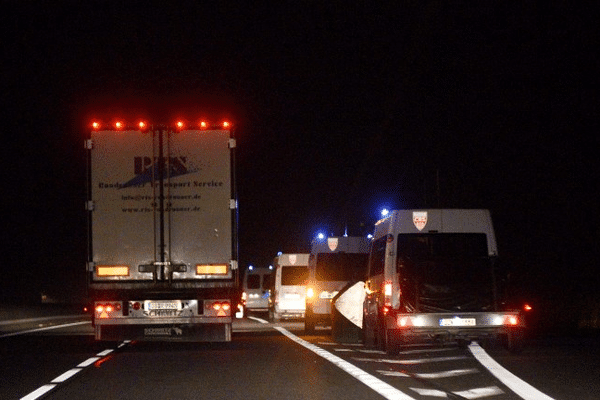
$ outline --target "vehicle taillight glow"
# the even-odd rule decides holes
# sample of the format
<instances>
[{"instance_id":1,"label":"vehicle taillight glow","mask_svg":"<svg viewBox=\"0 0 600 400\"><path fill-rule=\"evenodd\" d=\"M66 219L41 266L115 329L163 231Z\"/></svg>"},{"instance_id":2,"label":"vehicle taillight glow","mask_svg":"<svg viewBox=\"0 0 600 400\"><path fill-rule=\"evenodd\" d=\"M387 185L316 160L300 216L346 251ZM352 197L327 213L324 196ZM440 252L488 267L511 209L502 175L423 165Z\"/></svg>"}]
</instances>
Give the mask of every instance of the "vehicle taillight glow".
<instances>
[{"instance_id":1,"label":"vehicle taillight glow","mask_svg":"<svg viewBox=\"0 0 600 400\"><path fill-rule=\"evenodd\" d=\"M530 311L532 310L532 306L528 305L530 304L525 304L523 308L524 308L525 311Z\"/></svg>"},{"instance_id":2,"label":"vehicle taillight glow","mask_svg":"<svg viewBox=\"0 0 600 400\"><path fill-rule=\"evenodd\" d=\"M185 123L182 121L178 121L177 120L176 125L177 130L183 130L184 126L185 128Z\"/></svg>"},{"instance_id":3,"label":"vehicle taillight glow","mask_svg":"<svg viewBox=\"0 0 600 400\"><path fill-rule=\"evenodd\" d=\"M514 326L518 325L519 321L517 316L513 315L508 315L510 316L506 316L505 321L505 325L510 325Z\"/></svg>"},{"instance_id":4,"label":"vehicle taillight glow","mask_svg":"<svg viewBox=\"0 0 600 400\"><path fill-rule=\"evenodd\" d=\"M122 130L124 127L124 123L122 121L119 121L115 122L115 129L118 130Z\"/></svg>"},{"instance_id":5,"label":"vehicle taillight glow","mask_svg":"<svg viewBox=\"0 0 600 400\"><path fill-rule=\"evenodd\" d=\"M101 124L99 122L95 121L93 122L92 123L92 128L95 130L99 130L101 126Z\"/></svg>"},{"instance_id":6,"label":"vehicle taillight glow","mask_svg":"<svg viewBox=\"0 0 600 400\"><path fill-rule=\"evenodd\" d=\"M228 129L230 127L230 123L228 121L224 121L222 124L222 126L224 129Z\"/></svg>"},{"instance_id":7,"label":"vehicle taillight glow","mask_svg":"<svg viewBox=\"0 0 600 400\"><path fill-rule=\"evenodd\" d=\"M143 131L147 129L148 128L148 124L144 121L140 121L139 123L138 121L138 125L139 129Z\"/></svg>"},{"instance_id":8,"label":"vehicle taillight glow","mask_svg":"<svg viewBox=\"0 0 600 400\"><path fill-rule=\"evenodd\" d=\"M306 293L306 298L311 299L314 297L314 291L312 287L308 287L310 288L307 288Z\"/></svg>"},{"instance_id":9,"label":"vehicle taillight glow","mask_svg":"<svg viewBox=\"0 0 600 400\"><path fill-rule=\"evenodd\" d=\"M202 129L207 129L208 127L208 123L205 121L200 121L199 124L199 128Z\"/></svg>"}]
</instances>

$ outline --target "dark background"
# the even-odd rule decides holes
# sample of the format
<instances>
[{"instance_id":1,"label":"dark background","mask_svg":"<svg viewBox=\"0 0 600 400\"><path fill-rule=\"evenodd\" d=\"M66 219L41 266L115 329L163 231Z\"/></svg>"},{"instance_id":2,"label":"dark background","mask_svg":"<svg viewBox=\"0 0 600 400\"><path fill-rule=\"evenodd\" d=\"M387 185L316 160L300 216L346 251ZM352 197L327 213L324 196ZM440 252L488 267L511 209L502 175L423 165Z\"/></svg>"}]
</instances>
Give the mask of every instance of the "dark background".
<instances>
[{"instance_id":1,"label":"dark background","mask_svg":"<svg viewBox=\"0 0 600 400\"><path fill-rule=\"evenodd\" d=\"M170 6L133 2L40 2L2 1L0 23L2 61L1 92L3 188L2 215L1 300L38 301L41 291L74 298L81 295L85 255L85 157L82 145L92 118L147 118L160 123L179 117L232 118L238 142L238 172L241 265L267 266L278 252L309 252L310 239L320 230L332 235L368 233L382 208L489 208L493 215L501 257L512 267L516 292L552 319L567 324L600 325L598 262L598 123L599 103L597 10L564 2L412 1L376 6L363 2L330 3L304 2L273 5L180 2Z\"/></svg>"}]
</instances>

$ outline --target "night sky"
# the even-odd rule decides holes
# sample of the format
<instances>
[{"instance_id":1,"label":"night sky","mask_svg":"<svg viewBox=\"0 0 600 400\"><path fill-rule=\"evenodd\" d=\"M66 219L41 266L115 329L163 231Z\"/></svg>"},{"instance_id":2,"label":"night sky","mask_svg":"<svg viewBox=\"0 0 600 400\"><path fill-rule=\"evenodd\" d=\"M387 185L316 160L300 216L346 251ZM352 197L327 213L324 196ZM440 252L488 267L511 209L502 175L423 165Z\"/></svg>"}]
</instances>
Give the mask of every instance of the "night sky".
<instances>
[{"instance_id":1,"label":"night sky","mask_svg":"<svg viewBox=\"0 0 600 400\"><path fill-rule=\"evenodd\" d=\"M596 9L573 8L570 2L409 1L377 6L364 2L334 3L300 2L274 6L214 2L202 7L186 2L154 8L138 2L39 2L4 1L0 21L2 61L2 162L4 166L2 221L2 299L53 288L68 291L82 280L85 261L85 154L82 146L91 118L147 118L156 122L169 122L178 117L231 118L236 124L240 226L240 265L267 266L278 252L308 252L311 239L319 229L332 235L369 233L382 208L489 208L494 219L500 253L513 270L521 294L539 301L581 306L598 300L598 188L599 40Z\"/></svg>"}]
</instances>

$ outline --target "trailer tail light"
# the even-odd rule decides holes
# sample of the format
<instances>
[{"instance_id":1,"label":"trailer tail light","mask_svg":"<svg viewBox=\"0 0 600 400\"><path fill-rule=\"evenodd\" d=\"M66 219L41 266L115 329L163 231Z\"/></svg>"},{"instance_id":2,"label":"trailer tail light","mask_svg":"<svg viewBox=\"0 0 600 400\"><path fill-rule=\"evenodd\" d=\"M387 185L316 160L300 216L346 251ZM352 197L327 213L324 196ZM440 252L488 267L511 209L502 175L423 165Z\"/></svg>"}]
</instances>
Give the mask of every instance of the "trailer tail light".
<instances>
[{"instance_id":1,"label":"trailer tail light","mask_svg":"<svg viewBox=\"0 0 600 400\"><path fill-rule=\"evenodd\" d=\"M204 264L196 264L196 275L228 275L228 266L225 264L212 264L208 265Z\"/></svg>"},{"instance_id":2,"label":"trailer tail light","mask_svg":"<svg viewBox=\"0 0 600 400\"><path fill-rule=\"evenodd\" d=\"M205 315L209 316L226 317L231 316L231 305L229 301L221 300L215 301L205 301Z\"/></svg>"},{"instance_id":3,"label":"trailer tail light","mask_svg":"<svg viewBox=\"0 0 600 400\"><path fill-rule=\"evenodd\" d=\"M204 121L200 121L199 124L199 128L202 130L204 130L208 128L208 122Z\"/></svg>"},{"instance_id":4,"label":"trailer tail light","mask_svg":"<svg viewBox=\"0 0 600 400\"><path fill-rule=\"evenodd\" d=\"M120 276L129 276L129 266L123 265L98 265L96 268L96 272L97 276L105 277Z\"/></svg>"},{"instance_id":5,"label":"trailer tail light","mask_svg":"<svg viewBox=\"0 0 600 400\"><path fill-rule=\"evenodd\" d=\"M116 130L123 130L125 125L122 121L116 121L114 125Z\"/></svg>"},{"instance_id":6,"label":"trailer tail light","mask_svg":"<svg viewBox=\"0 0 600 400\"><path fill-rule=\"evenodd\" d=\"M121 302L110 302L108 303L97 303L94 309L95 313L95 317L99 319L110 318L111 316L115 316L115 314L121 315L122 307Z\"/></svg>"},{"instance_id":7,"label":"trailer tail light","mask_svg":"<svg viewBox=\"0 0 600 400\"><path fill-rule=\"evenodd\" d=\"M92 121L92 126L93 130L97 130L96 131L100 129L101 127L101 126L100 122L96 121L94 121L93 123Z\"/></svg>"},{"instance_id":8,"label":"trailer tail light","mask_svg":"<svg viewBox=\"0 0 600 400\"><path fill-rule=\"evenodd\" d=\"M523 308L524 308L525 311L530 311L532 310L532 306L528 304L525 304Z\"/></svg>"},{"instance_id":9,"label":"trailer tail light","mask_svg":"<svg viewBox=\"0 0 600 400\"><path fill-rule=\"evenodd\" d=\"M231 124L227 121L224 121L222 124L223 129L229 129Z\"/></svg>"},{"instance_id":10,"label":"trailer tail light","mask_svg":"<svg viewBox=\"0 0 600 400\"><path fill-rule=\"evenodd\" d=\"M392 288L392 284L390 281L386 281L383 288L384 294L384 304L387 306L391 306Z\"/></svg>"}]
</instances>

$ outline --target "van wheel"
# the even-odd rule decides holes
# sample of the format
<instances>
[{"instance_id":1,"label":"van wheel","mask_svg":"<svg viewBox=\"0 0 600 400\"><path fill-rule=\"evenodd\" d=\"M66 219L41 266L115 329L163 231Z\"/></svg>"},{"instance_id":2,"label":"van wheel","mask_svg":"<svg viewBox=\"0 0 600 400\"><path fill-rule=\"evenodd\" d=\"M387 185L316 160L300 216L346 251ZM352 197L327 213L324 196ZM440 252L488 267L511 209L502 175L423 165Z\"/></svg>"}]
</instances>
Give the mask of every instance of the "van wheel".
<instances>
[{"instance_id":1,"label":"van wheel","mask_svg":"<svg viewBox=\"0 0 600 400\"><path fill-rule=\"evenodd\" d=\"M314 319L309 317L305 317L305 334L308 335L313 335L315 332L315 321Z\"/></svg>"},{"instance_id":2,"label":"van wheel","mask_svg":"<svg viewBox=\"0 0 600 400\"><path fill-rule=\"evenodd\" d=\"M400 333L392 329L384 329L385 333L385 350L388 355L396 355L400 352L401 346L401 341L398 335Z\"/></svg>"},{"instance_id":3,"label":"van wheel","mask_svg":"<svg viewBox=\"0 0 600 400\"><path fill-rule=\"evenodd\" d=\"M375 343L375 334L374 330L370 328L366 321L366 316L363 312L362 334L363 338L363 344L367 347L374 347Z\"/></svg>"}]
</instances>

